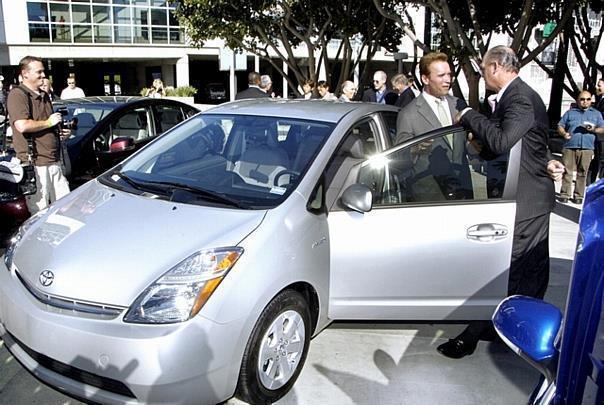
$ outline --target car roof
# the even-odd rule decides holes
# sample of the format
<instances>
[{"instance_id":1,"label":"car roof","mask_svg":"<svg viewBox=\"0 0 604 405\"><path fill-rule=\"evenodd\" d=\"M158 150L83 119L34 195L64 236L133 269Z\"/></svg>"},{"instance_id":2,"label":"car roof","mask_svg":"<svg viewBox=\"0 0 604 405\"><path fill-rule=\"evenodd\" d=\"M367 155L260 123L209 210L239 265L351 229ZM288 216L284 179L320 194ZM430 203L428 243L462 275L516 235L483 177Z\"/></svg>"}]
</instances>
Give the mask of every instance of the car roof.
<instances>
[{"instance_id":1,"label":"car roof","mask_svg":"<svg viewBox=\"0 0 604 405\"><path fill-rule=\"evenodd\" d=\"M69 105L92 104L98 104L113 105L113 106L137 101L146 99L144 97L136 96L95 96L93 97L74 98L63 100L57 100L52 104L59 105Z\"/></svg>"},{"instance_id":2,"label":"car roof","mask_svg":"<svg viewBox=\"0 0 604 405\"><path fill-rule=\"evenodd\" d=\"M397 107L375 103L347 102L319 100L293 99L278 99L263 98L259 99L249 99L236 101L222 104L208 110L203 114L232 114L245 115L268 116L288 118L307 118L313 120L337 123L345 116L351 112L356 111L361 115L367 114L378 111L391 111L396 112L400 110Z\"/></svg>"}]
</instances>

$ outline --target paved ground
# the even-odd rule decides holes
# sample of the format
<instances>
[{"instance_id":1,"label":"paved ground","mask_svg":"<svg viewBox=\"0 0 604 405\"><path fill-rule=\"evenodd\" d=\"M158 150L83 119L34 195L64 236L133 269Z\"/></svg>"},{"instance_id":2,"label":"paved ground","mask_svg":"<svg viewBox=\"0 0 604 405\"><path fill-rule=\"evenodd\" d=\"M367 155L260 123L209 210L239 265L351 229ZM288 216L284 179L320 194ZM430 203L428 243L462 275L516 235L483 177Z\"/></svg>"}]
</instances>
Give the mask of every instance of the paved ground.
<instances>
[{"instance_id":1,"label":"paved ground","mask_svg":"<svg viewBox=\"0 0 604 405\"><path fill-rule=\"evenodd\" d=\"M481 342L474 355L458 360L451 360L439 355L435 350L436 346L463 329L463 325L372 324L368 323L338 323L331 326L312 341L309 355L302 373L293 390L278 403L283 405L324 404L457 404L524 404L538 377L538 373L501 344ZM578 228L579 206L558 204L551 223L551 252L552 261L550 283L546 299L564 309L568 283ZM0 350L0 404L78 404L79 402L64 396L40 383L28 374L2 346ZM229 400L227 405L243 404L236 400Z\"/></svg>"}]
</instances>

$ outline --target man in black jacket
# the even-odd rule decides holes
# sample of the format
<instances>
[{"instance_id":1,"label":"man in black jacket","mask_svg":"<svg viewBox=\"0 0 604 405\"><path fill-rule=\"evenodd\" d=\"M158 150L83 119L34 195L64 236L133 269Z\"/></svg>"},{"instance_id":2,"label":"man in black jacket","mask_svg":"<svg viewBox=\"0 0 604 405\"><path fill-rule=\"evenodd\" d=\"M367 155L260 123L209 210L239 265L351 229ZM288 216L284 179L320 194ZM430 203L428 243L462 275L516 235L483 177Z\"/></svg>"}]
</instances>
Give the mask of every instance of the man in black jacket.
<instances>
[{"instance_id":1,"label":"man in black jacket","mask_svg":"<svg viewBox=\"0 0 604 405\"><path fill-rule=\"evenodd\" d=\"M264 91L260 89L261 77L259 73L255 72L250 72L248 75L248 89L242 91L237 93L235 99L237 100L255 98L270 98L270 95Z\"/></svg>"},{"instance_id":2,"label":"man in black jacket","mask_svg":"<svg viewBox=\"0 0 604 405\"><path fill-rule=\"evenodd\" d=\"M555 203L554 184L547 171L548 163L547 141L548 137L548 118L545 107L539 95L518 77L520 64L513 50L504 46L498 46L489 50L485 56L482 67L486 86L497 93L495 108L490 119L471 109L464 109L457 117L460 123L473 134L469 140L478 144L483 158L492 159L509 151L521 139L522 148L517 190L517 204L508 287L508 295L520 294L543 299L549 278L549 217ZM447 357L460 358L473 352L479 340L493 337L491 323L487 321L473 321L460 335L439 346L438 351Z\"/></svg>"},{"instance_id":3,"label":"man in black jacket","mask_svg":"<svg viewBox=\"0 0 604 405\"><path fill-rule=\"evenodd\" d=\"M594 157L589 168L590 175L588 179L589 183L588 184L594 183L598 177L603 178L604 176L604 167L602 167L601 162L604 158L604 138L596 136L594 153ZM604 76L598 80L596 87L596 102L594 106L602 115L604 118Z\"/></svg>"},{"instance_id":4,"label":"man in black jacket","mask_svg":"<svg viewBox=\"0 0 604 405\"><path fill-rule=\"evenodd\" d=\"M403 108L412 101L414 100L415 94L411 88L408 79L406 75L399 73L392 77L391 81L392 87L394 90L393 92L386 95L386 104L394 105L398 107Z\"/></svg>"}]
</instances>

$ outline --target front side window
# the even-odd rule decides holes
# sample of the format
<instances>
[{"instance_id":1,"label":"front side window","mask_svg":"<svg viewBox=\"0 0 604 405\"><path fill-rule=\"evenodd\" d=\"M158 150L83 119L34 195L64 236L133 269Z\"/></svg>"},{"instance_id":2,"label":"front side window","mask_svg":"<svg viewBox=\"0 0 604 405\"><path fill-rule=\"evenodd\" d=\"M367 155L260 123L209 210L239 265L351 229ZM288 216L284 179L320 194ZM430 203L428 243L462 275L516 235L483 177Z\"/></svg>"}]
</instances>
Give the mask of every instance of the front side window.
<instances>
[{"instance_id":1,"label":"front side window","mask_svg":"<svg viewBox=\"0 0 604 405\"><path fill-rule=\"evenodd\" d=\"M285 199L297 185L306 172L335 125L330 123L272 117L217 115L206 114L193 117L168 134L159 138L123 165L118 176L127 176L127 183L132 187L155 192L174 200L174 189L180 189L179 195L197 195L190 201L200 203L220 201L246 208L267 208L275 206Z\"/></svg>"},{"instance_id":2,"label":"front side window","mask_svg":"<svg viewBox=\"0 0 604 405\"><path fill-rule=\"evenodd\" d=\"M400 148L388 154L378 156L365 162L360 169L358 182L366 185L372 190L374 207L408 204L436 204L449 201L470 201L498 199L502 198L507 171L507 154L489 162L481 159L476 149L466 142L467 133L459 129L451 133L440 135L417 142L405 148Z\"/></svg>"}]
</instances>

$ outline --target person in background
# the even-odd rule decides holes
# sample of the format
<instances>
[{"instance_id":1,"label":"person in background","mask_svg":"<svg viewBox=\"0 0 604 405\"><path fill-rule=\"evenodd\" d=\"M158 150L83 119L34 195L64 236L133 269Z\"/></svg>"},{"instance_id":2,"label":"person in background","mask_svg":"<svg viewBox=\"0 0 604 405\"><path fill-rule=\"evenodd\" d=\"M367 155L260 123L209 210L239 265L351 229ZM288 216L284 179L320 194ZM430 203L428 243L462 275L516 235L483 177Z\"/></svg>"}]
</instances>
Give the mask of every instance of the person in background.
<instances>
[{"instance_id":1,"label":"person in background","mask_svg":"<svg viewBox=\"0 0 604 405\"><path fill-rule=\"evenodd\" d=\"M570 199L574 172L576 171L576 180L574 190L572 194L572 202L580 205L583 201L586 184L586 178L589 166L594 155L594 149L597 135L604 135L604 119L599 111L592 107L592 94L586 90L580 92L577 101L577 106L572 108L565 113L558 124L558 133L566 140L562 150L563 158L563 163L567 170L563 177L559 201L565 203Z\"/></svg>"},{"instance_id":2,"label":"person in background","mask_svg":"<svg viewBox=\"0 0 604 405\"><path fill-rule=\"evenodd\" d=\"M301 84L302 90L302 95L298 98L310 99L314 99L319 97L314 94L315 84L316 86L315 81L311 79L306 79L308 80L304 80Z\"/></svg>"},{"instance_id":3,"label":"person in background","mask_svg":"<svg viewBox=\"0 0 604 405\"><path fill-rule=\"evenodd\" d=\"M275 94L272 90L272 81L269 75L262 75L261 78L259 88L266 93L272 98L275 98Z\"/></svg>"},{"instance_id":4,"label":"person in background","mask_svg":"<svg viewBox=\"0 0 604 405\"><path fill-rule=\"evenodd\" d=\"M37 190L35 194L27 196L27 205L31 215L45 208L51 203L69 193L69 185L62 172L60 161L60 137L68 137L71 132L67 129L60 130L59 124L63 121L60 113L53 113L52 104L46 93L39 90L45 77L44 67L41 59L33 56L26 56L19 62L19 70L23 80L22 84L11 91L8 96L7 107L13 132L13 144L18 158L23 164L27 164L31 161L35 168Z\"/></svg>"},{"instance_id":5,"label":"person in background","mask_svg":"<svg viewBox=\"0 0 604 405\"><path fill-rule=\"evenodd\" d=\"M271 96L260 88L261 78L260 74L257 72L250 72L248 75L248 87L247 89L237 93L235 99L237 100L255 98L267 98Z\"/></svg>"},{"instance_id":6,"label":"person in background","mask_svg":"<svg viewBox=\"0 0 604 405\"><path fill-rule=\"evenodd\" d=\"M53 101L57 100L58 98L54 92L50 81L48 78L44 78L43 81L42 85L40 86L40 90L44 92L48 95L50 100Z\"/></svg>"},{"instance_id":7,"label":"person in background","mask_svg":"<svg viewBox=\"0 0 604 405\"><path fill-rule=\"evenodd\" d=\"M392 77L391 81L392 87L394 91L388 94L386 102L388 104L394 105L398 107L403 108L408 104L415 98L415 94L411 88L408 79L406 75L400 73Z\"/></svg>"},{"instance_id":8,"label":"person in background","mask_svg":"<svg viewBox=\"0 0 604 405\"><path fill-rule=\"evenodd\" d=\"M387 74L383 71L379 70L374 73L373 80L373 88L368 89L364 91L362 98L362 102L375 102L383 104L387 104L386 100L388 93L392 93L387 87Z\"/></svg>"},{"instance_id":9,"label":"person in background","mask_svg":"<svg viewBox=\"0 0 604 405\"><path fill-rule=\"evenodd\" d=\"M329 100L332 101L337 100L337 98L333 93L329 92L329 84L325 81L323 80L318 82L317 87L318 92L321 97L321 99L325 100Z\"/></svg>"},{"instance_id":10,"label":"person in background","mask_svg":"<svg viewBox=\"0 0 604 405\"><path fill-rule=\"evenodd\" d=\"M149 88L146 94L146 96L154 98L161 98L165 96L165 89L164 84L162 80L158 78L156 78L153 82L151 88Z\"/></svg>"},{"instance_id":11,"label":"person in background","mask_svg":"<svg viewBox=\"0 0 604 405\"><path fill-rule=\"evenodd\" d=\"M76 80L74 75L70 75L67 79L67 86L61 93L60 98L63 100L75 98L81 98L85 97L84 91L80 88L76 86Z\"/></svg>"},{"instance_id":12,"label":"person in background","mask_svg":"<svg viewBox=\"0 0 604 405\"><path fill-rule=\"evenodd\" d=\"M348 80L347 80L343 82L342 87L342 93L339 99L341 101L345 102L349 102L353 101L357 91L357 86L352 81Z\"/></svg>"}]
</instances>

